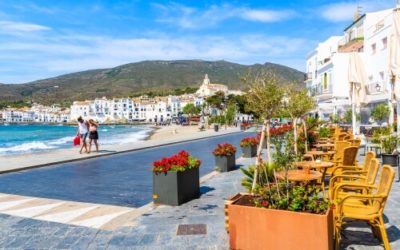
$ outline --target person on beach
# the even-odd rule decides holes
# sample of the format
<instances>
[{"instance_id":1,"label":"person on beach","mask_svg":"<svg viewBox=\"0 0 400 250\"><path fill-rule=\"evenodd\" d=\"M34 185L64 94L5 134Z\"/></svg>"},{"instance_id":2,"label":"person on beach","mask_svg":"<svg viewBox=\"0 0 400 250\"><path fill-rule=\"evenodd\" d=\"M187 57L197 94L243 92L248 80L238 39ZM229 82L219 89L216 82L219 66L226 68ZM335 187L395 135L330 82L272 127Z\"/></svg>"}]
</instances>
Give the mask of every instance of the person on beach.
<instances>
[{"instance_id":1,"label":"person on beach","mask_svg":"<svg viewBox=\"0 0 400 250\"><path fill-rule=\"evenodd\" d=\"M81 117L80 117L77 119L78 123L78 127L77 136L81 137L80 138L81 147L79 153L81 154L83 149L85 149L85 152L88 152L87 147L86 139L88 135L89 127L89 125L87 121L86 121Z\"/></svg>"},{"instance_id":2,"label":"person on beach","mask_svg":"<svg viewBox=\"0 0 400 250\"><path fill-rule=\"evenodd\" d=\"M99 125L100 124L96 123L93 119L90 119L89 122L89 149L88 153L92 152L91 151L92 141L93 141L96 147L96 152L99 152L98 139L98 133L97 129Z\"/></svg>"}]
</instances>

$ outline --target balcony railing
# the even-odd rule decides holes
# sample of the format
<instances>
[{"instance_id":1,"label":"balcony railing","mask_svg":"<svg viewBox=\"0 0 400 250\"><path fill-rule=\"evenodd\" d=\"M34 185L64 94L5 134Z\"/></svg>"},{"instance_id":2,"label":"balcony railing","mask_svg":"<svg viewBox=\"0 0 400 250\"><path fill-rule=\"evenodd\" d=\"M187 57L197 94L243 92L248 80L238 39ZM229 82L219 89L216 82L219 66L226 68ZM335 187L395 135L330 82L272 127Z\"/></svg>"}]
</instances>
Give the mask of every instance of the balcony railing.
<instances>
[{"instance_id":1,"label":"balcony railing","mask_svg":"<svg viewBox=\"0 0 400 250\"><path fill-rule=\"evenodd\" d=\"M322 85L319 85L309 88L309 92L311 96L316 96L328 94L332 94L332 85L329 85L328 88L324 89Z\"/></svg>"},{"instance_id":2,"label":"balcony railing","mask_svg":"<svg viewBox=\"0 0 400 250\"><path fill-rule=\"evenodd\" d=\"M364 37L356 37L349 41L345 40L341 40L339 43L339 52L347 52L358 51L363 47L364 41Z\"/></svg>"}]
</instances>

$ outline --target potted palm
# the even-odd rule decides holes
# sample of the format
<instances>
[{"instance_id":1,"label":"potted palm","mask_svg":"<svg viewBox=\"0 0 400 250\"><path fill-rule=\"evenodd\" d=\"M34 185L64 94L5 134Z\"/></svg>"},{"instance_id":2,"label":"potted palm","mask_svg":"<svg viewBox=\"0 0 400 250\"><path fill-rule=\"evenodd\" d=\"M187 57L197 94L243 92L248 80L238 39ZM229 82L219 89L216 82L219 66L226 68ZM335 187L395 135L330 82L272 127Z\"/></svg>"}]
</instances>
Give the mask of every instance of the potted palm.
<instances>
[{"instance_id":1,"label":"potted palm","mask_svg":"<svg viewBox=\"0 0 400 250\"><path fill-rule=\"evenodd\" d=\"M185 151L180 151L179 153L169 157L165 157L160 160L153 162L153 201L157 204L163 204L176 206L199 197L200 193L199 182L199 169L201 161L195 158Z\"/></svg>"},{"instance_id":2,"label":"potted palm","mask_svg":"<svg viewBox=\"0 0 400 250\"><path fill-rule=\"evenodd\" d=\"M232 144L226 143L224 144L218 144L216 148L214 149L213 153L215 157L215 163L216 169L220 171L221 172L226 172L230 171L234 169L236 164L235 161L235 157L236 149Z\"/></svg>"},{"instance_id":3,"label":"potted palm","mask_svg":"<svg viewBox=\"0 0 400 250\"><path fill-rule=\"evenodd\" d=\"M247 138L243 138L240 142L240 146L242 151L242 156L246 158L248 158L255 157L257 152L258 139L254 137L245 137Z\"/></svg>"},{"instance_id":4,"label":"potted palm","mask_svg":"<svg viewBox=\"0 0 400 250\"><path fill-rule=\"evenodd\" d=\"M382 164L386 164L390 165L394 167L398 165L398 159L397 146L399 139L398 137L393 135L388 135L390 136L383 137L381 140L382 154L381 153L382 159Z\"/></svg>"}]
</instances>

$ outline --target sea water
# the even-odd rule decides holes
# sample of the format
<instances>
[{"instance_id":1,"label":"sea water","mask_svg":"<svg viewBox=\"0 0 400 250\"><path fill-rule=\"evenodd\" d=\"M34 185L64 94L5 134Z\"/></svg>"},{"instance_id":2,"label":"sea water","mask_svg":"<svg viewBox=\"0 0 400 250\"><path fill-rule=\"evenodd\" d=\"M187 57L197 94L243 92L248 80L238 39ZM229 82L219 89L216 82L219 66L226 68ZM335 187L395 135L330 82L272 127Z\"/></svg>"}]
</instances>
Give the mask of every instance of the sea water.
<instances>
[{"instance_id":1,"label":"sea water","mask_svg":"<svg viewBox=\"0 0 400 250\"><path fill-rule=\"evenodd\" d=\"M0 125L0 155L32 153L36 152L46 151L63 148L71 148L73 143L73 139L77 133L77 126L59 125ZM113 145L133 143L143 140L147 137L151 130L150 128L140 126L120 125L100 125L98 129L100 145Z\"/></svg>"}]
</instances>

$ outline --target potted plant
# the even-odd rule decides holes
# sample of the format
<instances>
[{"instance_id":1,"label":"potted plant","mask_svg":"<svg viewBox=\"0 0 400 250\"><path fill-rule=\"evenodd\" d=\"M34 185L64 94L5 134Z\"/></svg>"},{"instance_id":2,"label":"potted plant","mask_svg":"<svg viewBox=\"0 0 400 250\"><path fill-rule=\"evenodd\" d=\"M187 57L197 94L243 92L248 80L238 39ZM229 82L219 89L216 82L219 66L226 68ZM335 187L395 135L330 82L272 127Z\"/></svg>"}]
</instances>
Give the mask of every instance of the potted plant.
<instances>
[{"instance_id":1,"label":"potted plant","mask_svg":"<svg viewBox=\"0 0 400 250\"><path fill-rule=\"evenodd\" d=\"M270 185L260 189L257 195L243 194L237 194L227 204L229 218L228 223L230 242L230 249L306 249L310 250L333 249L333 219L332 210L329 202L320 198L317 186L289 186L284 183L280 183L277 185Z\"/></svg>"},{"instance_id":2,"label":"potted plant","mask_svg":"<svg viewBox=\"0 0 400 250\"><path fill-rule=\"evenodd\" d=\"M388 105L386 104L380 103L382 104L378 104L371 112L371 118L379 124L381 124L389 117L390 113L390 111Z\"/></svg>"},{"instance_id":3,"label":"potted plant","mask_svg":"<svg viewBox=\"0 0 400 250\"><path fill-rule=\"evenodd\" d=\"M245 137L247 138L243 138L240 142L240 146L242 151L242 156L246 158L248 158L255 157L257 153L257 148L258 142L259 142L257 138L253 137Z\"/></svg>"},{"instance_id":4,"label":"potted plant","mask_svg":"<svg viewBox=\"0 0 400 250\"><path fill-rule=\"evenodd\" d=\"M216 148L214 149L213 153L215 157L215 161L216 169L220 171L221 172L226 172L230 171L234 169L236 164L235 161L235 157L236 149L232 144L226 143L224 144L218 144Z\"/></svg>"},{"instance_id":5,"label":"potted plant","mask_svg":"<svg viewBox=\"0 0 400 250\"><path fill-rule=\"evenodd\" d=\"M382 164L387 164L392 166L395 167L398 165L398 160L397 145L399 140L398 136L390 135L385 137L381 138L381 142L382 152L381 157L382 155Z\"/></svg>"},{"instance_id":6,"label":"potted plant","mask_svg":"<svg viewBox=\"0 0 400 250\"><path fill-rule=\"evenodd\" d=\"M165 157L160 160L153 162L153 201L157 204L163 204L176 206L199 197L200 193L199 180L199 167L202 162L192 156L186 151L180 151L179 153L169 157Z\"/></svg>"}]
</instances>

